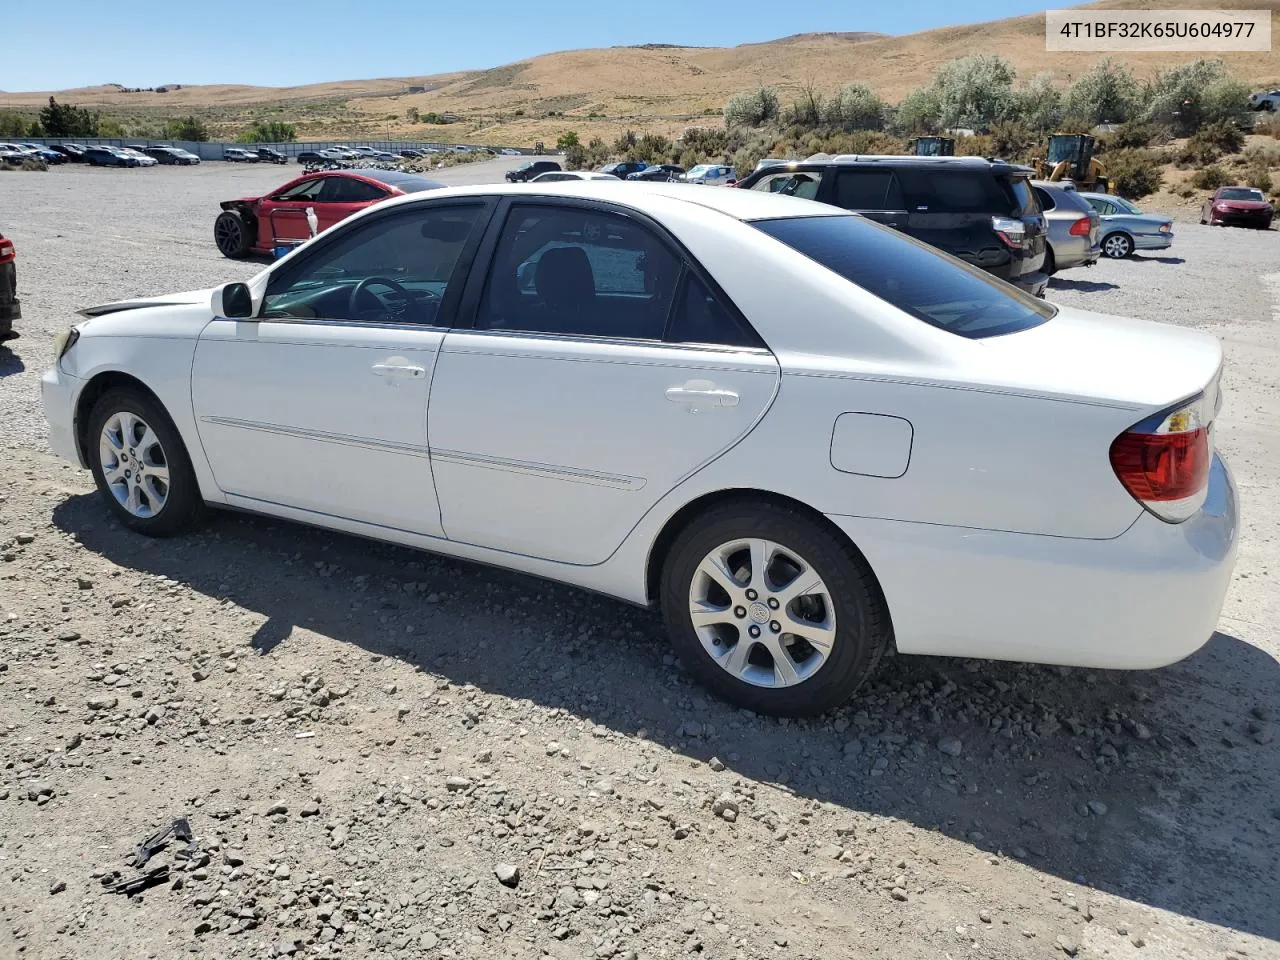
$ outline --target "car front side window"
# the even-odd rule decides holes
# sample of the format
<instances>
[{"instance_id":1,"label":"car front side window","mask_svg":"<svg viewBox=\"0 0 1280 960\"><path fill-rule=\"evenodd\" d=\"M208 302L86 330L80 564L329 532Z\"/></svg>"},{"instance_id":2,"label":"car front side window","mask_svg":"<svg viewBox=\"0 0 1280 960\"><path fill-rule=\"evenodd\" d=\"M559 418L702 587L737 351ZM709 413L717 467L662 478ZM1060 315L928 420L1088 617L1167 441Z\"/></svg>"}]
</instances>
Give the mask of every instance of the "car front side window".
<instances>
[{"instance_id":1,"label":"car front side window","mask_svg":"<svg viewBox=\"0 0 1280 960\"><path fill-rule=\"evenodd\" d=\"M319 177L300 183L276 195L273 199L279 201L315 200L323 188L324 182L329 178Z\"/></svg>"},{"instance_id":2,"label":"car front side window","mask_svg":"<svg viewBox=\"0 0 1280 960\"><path fill-rule=\"evenodd\" d=\"M476 318L476 329L652 340L662 339L681 269L680 261L650 229L630 218L585 207L519 204L512 206L502 231Z\"/></svg>"},{"instance_id":3,"label":"car front side window","mask_svg":"<svg viewBox=\"0 0 1280 960\"><path fill-rule=\"evenodd\" d=\"M485 208L479 203L403 210L392 215L357 221L312 254L284 264L269 279L261 318L317 319L430 325L436 323L442 299L455 282L463 252Z\"/></svg>"}]
</instances>

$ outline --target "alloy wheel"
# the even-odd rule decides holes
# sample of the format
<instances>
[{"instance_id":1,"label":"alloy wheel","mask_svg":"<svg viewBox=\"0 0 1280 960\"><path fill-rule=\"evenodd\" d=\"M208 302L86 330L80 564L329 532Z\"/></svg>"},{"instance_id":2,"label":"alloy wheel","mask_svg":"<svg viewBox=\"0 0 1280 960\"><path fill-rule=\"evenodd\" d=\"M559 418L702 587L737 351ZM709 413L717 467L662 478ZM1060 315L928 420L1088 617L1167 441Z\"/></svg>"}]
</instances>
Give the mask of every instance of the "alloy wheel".
<instances>
[{"instance_id":1,"label":"alloy wheel","mask_svg":"<svg viewBox=\"0 0 1280 960\"><path fill-rule=\"evenodd\" d=\"M139 416L126 410L108 417L100 433L99 454L103 478L108 490L128 513L141 520L156 517L164 508L170 492L169 463L159 439L153 429Z\"/></svg>"},{"instance_id":2,"label":"alloy wheel","mask_svg":"<svg viewBox=\"0 0 1280 960\"><path fill-rule=\"evenodd\" d=\"M215 242L220 252L229 256L239 252L242 240L242 228L239 220L233 217L220 217L215 223Z\"/></svg>"},{"instance_id":3,"label":"alloy wheel","mask_svg":"<svg viewBox=\"0 0 1280 960\"><path fill-rule=\"evenodd\" d=\"M714 662L736 679L756 686L778 688L794 686L814 676L831 654L836 638L835 608L824 581L807 561L783 545L756 537L726 542L708 553L696 570L689 589L689 616L700 642Z\"/></svg>"},{"instance_id":4,"label":"alloy wheel","mask_svg":"<svg viewBox=\"0 0 1280 960\"><path fill-rule=\"evenodd\" d=\"M1131 242L1123 235L1116 234L1107 238L1104 245L1104 251L1109 258L1123 258L1129 255L1132 249Z\"/></svg>"}]
</instances>

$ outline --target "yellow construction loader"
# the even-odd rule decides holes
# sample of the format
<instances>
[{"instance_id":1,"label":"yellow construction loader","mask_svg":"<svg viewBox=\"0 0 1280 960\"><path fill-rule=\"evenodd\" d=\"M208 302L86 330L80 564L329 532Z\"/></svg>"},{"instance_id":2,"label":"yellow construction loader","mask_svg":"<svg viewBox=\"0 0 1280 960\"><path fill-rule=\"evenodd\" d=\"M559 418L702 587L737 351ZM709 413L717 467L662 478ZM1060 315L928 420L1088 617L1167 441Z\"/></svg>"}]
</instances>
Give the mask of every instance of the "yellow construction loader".
<instances>
[{"instance_id":1,"label":"yellow construction loader","mask_svg":"<svg viewBox=\"0 0 1280 960\"><path fill-rule=\"evenodd\" d=\"M1048 137L1046 157L1031 160L1038 179L1053 181L1071 180L1079 191L1108 193L1108 180L1103 166L1093 155L1096 144L1095 138L1088 135L1072 135L1059 134Z\"/></svg>"}]
</instances>

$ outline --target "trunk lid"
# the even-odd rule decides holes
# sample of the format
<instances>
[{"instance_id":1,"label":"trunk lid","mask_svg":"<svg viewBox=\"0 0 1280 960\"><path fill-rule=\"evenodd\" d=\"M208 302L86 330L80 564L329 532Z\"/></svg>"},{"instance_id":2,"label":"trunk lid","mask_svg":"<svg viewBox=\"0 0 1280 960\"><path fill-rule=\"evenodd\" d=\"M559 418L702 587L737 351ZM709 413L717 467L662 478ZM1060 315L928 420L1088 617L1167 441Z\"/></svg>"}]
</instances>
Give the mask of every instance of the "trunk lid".
<instances>
[{"instance_id":1,"label":"trunk lid","mask_svg":"<svg viewBox=\"0 0 1280 960\"><path fill-rule=\"evenodd\" d=\"M1057 315L1043 324L1017 333L974 341L984 357L979 360L991 382L1024 392L1115 405L1153 412L1207 390L1215 404L1223 353L1218 339L1209 334L1176 326L1061 307Z\"/></svg>"}]
</instances>

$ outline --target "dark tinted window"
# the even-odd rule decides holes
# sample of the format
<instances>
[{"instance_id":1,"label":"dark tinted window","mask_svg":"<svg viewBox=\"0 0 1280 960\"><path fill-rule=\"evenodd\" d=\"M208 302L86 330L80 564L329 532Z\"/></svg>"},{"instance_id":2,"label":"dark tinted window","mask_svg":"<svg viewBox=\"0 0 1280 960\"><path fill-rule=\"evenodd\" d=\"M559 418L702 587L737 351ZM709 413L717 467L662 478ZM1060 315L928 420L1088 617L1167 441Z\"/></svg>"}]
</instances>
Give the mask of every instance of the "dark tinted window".
<instances>
[{"instance_id":1,"label":"dark tinted window","mask_svg":"<svg viewBox=\"0 0 1280 960\"><path fill-rule=\"evenodd\" d=\"M979 338L1014 332L1038 325L1054 315L1056 308L981 271L901 234L856 216L794 218L756 221L753 225L883 300L924 321L964 337Z\"/></svg>"},{"instance_id":2,"label":"dark tinted window","mask_svg":"<svg viewBox=\"0 0 1280 960\"><path fill-rule=\"evenodd\" d=\"M1035 186L1034 191L1040 206L1043 211L1051 211L1055 208L1055 204L1050 194L1041 188Z\"/></svg>"},{"instance_id":3,"label":"dark tinted window","mask_svg":"<svg viewBox=\"0 0 1280 960\"><path fill-rule=\"evenodd\" d=\"M836 205L850 210L902 210L904 204L895 173L891 170L856 169L841 171L836 178Z\"/></svg>"},{"instance_id":4,"label":"dark tinted window","mask_svg":"<svg viewBox=\"0 0 1280 960\"><path fill-rule=\"evenodd\" d=\"M326 181L332 178L315 178L303 182L276 195L273 199L280 201L314 199L319 195Z\"/></svg>"},{"instance_id":5,"label":"dark tinted window","mask_svg":"<svg viewBox=\"0 0 1280 960\"><path fill-rule=\"evenodd\" d=\"M477 328L655 340L662 338L680 271L680 261L648 228L628 218L585 208L519 204L512 207L503 229L477 316Z\"/></svg>"},{"instance_id":6,"label":"dark tinted window","mask_svg":"<svg viewBox=\"0 0 1280 960\"><path fill-rule=\"evenodd\" d=\"M389 195L386 190L364 181L348 177L328 177L319 197L319 201L348 203L367 202L384 198Z\"/></svg>"},{"instance_id":7,"label":"dark tinted window","mask_svg":"<svg viewBox=\"0 0 1280 960\"><path fill-rule=\"evenodd\" d=\"M1015 198L1015 215L1024 216L1034 216L1041 211L1039 196L1039 191L1033 191L1026 177L1012 177L1002 181Z\"/></svg>"},{"instance_id":8,"label":"dark tinted window","mask_svg":"<svg viewBox=\"0 0 1280 960\"><path fill-rule=\"evenodd\" d=\"M988 172L970 171L943 171L905 168L897 171L907 209L914 212L941 213L977 213L989 215L1021 215L1012 190L999 178Z\"/></svg>"},{"instance_id":9,"label":"dark tinted window","mask_svg":"<svg viewBox=\"0 0 1280 960\"><path fill-rule=\"evenodd\" d=\"M1224 188L1219 191L1218 198L1225 200L1254 201L1261 202L1266 199L1260 190L1245 188Z\"/></svg>"},{"instance_id":10,"label":"dark tinted window","mask_svg":"<svg viewBox=\"0 0 1280 960\"><path fill-rule=\"evenodd\" d=\"M484 209L478 205L453 207L409 208L392 216L367 219L342 227L332 242L275 270L270 277L263 305L263 316L432 324L469 236Z\"/></svg>"},{"instance_id":11,"label":"dark tinted window","mask_svg":"<svg viewBox=\"0 0 1280 960\"><path fill-rule=\"evenodd\" d=\"M719 298L715 297L703 282L693 272L687 272L666 339L675 342L697 344L711 344L735 346L761 346L753 331L748 331L735 315Z\"/></svg>"}]
</instances>

